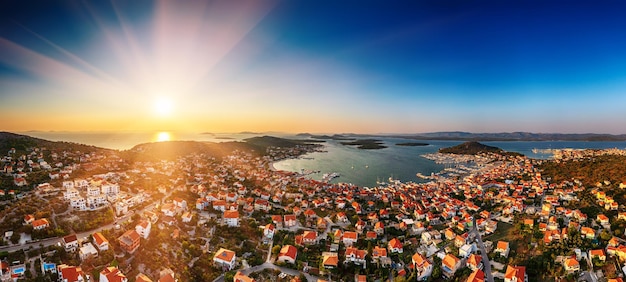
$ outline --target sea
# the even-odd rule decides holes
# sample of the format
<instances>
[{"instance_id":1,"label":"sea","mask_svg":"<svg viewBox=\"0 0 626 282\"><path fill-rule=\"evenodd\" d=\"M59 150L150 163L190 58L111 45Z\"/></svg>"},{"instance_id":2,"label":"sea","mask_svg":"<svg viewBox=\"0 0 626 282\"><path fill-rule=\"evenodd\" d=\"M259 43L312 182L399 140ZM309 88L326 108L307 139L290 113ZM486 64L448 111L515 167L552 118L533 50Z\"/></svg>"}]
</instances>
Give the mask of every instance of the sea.
<instances>
[{"instance_id":1,"label":"sea","mask_svg":"<svg viewBox=\"0 0 626 282\"><path fill-rule=\"evenodd\" d=\"M310 153L295 159L288 159L274 163L275 169L303 173L310 173L308 177L321 181L324 174L337 173L339 177L332 179L332 183L343 182L366 187L373 187L382 182L389 182L390 178L404 182L421 182L426 181L416 176L417 172L426 175L439 172L445 167L421 156L436 152L441 148L458 145L464 141L420 140L414 142L427 143L427 146L399 146L395 144L415 141L398 138L377 138L388 148L372 150L359 149L355 146L342 145L338 140L326 140L323 144L323 151ZM251 137L268 135L286 138L303 139L293 135L281 133L256 133L252 132L238 133L188 133L168 131L151 132L50 132L19 132L21 134L53 141L66 141L119 150L127 150L138 144L150 142L177 140L186 140L216 142L235 141L240 141ZM486 141L480 143L501 148L506 151L521 153L531 158L547 159L553 156L548 149L605 149L609 148L626 149L626 141L615 142L609 141Z\"/></svg>"}]
</instances>

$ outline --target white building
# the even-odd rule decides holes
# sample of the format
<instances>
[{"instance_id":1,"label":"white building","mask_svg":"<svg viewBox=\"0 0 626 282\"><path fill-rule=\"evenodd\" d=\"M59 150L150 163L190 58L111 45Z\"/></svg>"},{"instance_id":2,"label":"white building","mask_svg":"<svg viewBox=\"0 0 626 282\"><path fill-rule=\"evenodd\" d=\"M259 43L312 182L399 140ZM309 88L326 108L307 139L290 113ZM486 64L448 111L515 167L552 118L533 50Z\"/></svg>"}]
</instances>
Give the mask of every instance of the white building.
<instances>
[{"instance_id":1,"label":"white building","mask_svg":"<svg viewBox=\"0 0 626 282\"><path fill-rule=\"evenodd\" d=\"M73 209L81 211L87 210L87 202L85 198L78 196L70 199L70 205Z\"/></svg>"},{"instance_id":2,"label":"white building","mask_svg":"<svg viewBox=\"0 0 626 282\"><path fill-rule=\"evenodd\" d=\"M72 181L63 181L63 185L62 183L63 188L67 190L72 189L74 189L74 182Z\"/></svg>"},{"instance_id":3,"label":"white building","mask_svg":"<svg viewBox=\"0 0 626 282\"><path fill-rule=\"evenodd\" d=\"M86 259L87 258L92 257L96 257L98 256L98 252L94 246L90 243L89 242L84 244L83 245L79 251L79 256L81 260L81 261Z\"/></svg>"},{"instance_id":4,"label":"white building","mask_svg":"<svg viewBox=\"0 0 626 282\"><path fill-rule=\"evenodd\" d=\"M148 239L150 232L151 228L151 224L150 221L144 220L142 220L136 225L135 230L139 235L145 239Z\"/></svg>"},{"instance_id":5,"label":"white building","mask_svg":"<svg viewBox=\"0 0 626 282\"><path fill-rule=\"evenodd\" d=\"M100 188L92 186L89 186L87 189L87 195L90 196L96 196L100 195Z\"/></svg>"},{"instance_id":6,"label":"white building","mask_svg":"<svg viewBox=\"0 0 626 282\"><path fill-rule=\"evenodd\" d=\"M64 200L70 200L73 198L80 196L78 190L72 187L73 188L67 188L65 192L63 194Z\"/></svg>"},{"instance_id":7,"label":"white building","mask_svg":"<svg viewBox=\"0 0 626 282\"><path fill-rule=\"evenodd\" d=\"M101 191L103 194L112 195L116 195L120 192L120 188L119 185L120 184L114 183L104 182L101 187Z\"/></svg>"}]
</instances>

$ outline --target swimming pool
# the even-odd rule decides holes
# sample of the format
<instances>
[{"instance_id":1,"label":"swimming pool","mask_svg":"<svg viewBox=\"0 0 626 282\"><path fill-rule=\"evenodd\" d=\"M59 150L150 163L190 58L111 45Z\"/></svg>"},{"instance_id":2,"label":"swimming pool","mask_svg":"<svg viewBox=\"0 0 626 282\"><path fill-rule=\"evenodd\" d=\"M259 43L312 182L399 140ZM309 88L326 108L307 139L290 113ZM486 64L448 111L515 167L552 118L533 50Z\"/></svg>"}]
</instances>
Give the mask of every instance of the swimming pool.
<instances>
[{"instance_id":1,"label":"swimming pool","mask_svg":"<svg viewBox=\"0 0 626 282\"><path fill-rule=\"evenodd\" d=\"M46 271L52 271L56 270L56 264L52 263L43 263L43 270Z\"/></svg>"},{"instance_id":2,"label":"swimming pool","mask_svg":"<svg viewBox=\"0 0 626 282\"><path fill-rule=\"evenodd\" d=\"M21 266L22 267L17 267L12 269L12 273L18 275L23 275L25 271L25 267Z\"/></svg>"}]
</instances>

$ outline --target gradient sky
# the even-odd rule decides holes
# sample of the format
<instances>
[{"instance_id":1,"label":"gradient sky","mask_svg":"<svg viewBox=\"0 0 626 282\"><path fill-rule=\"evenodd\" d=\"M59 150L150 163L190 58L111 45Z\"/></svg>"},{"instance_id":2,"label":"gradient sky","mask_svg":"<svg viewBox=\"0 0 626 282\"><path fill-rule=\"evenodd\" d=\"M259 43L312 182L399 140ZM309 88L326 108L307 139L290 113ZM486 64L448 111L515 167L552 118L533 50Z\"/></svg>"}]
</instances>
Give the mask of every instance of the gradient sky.
<instances>
[{"instance_id":1,"label":"gradient sky","mask_svg":"<svg viewBox=\"0 0 626 282\"><path fill-rule=\"evenodd\" d=\"M7 1L0 3L0 130L15 131L40 130L169 130L231 132L244 131L407 133L440 131L503 132L519 131L573 133L626 133L626 1L418 1L56 1Z\"/></svg>"}]
</instances>

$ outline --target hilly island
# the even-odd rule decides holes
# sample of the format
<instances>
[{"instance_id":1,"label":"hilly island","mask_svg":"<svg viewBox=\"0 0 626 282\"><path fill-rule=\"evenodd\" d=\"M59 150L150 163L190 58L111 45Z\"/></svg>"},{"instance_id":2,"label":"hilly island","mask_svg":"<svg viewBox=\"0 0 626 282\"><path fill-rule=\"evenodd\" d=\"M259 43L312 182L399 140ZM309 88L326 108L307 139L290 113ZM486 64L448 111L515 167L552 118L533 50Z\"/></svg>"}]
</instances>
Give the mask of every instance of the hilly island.
<instances>
[{"instance_id":1,"label":"hilly island","mask_svg":"<svg viewBox=\"0 0 626 282\"><path fill-rule=\"evenodd\" d=\"M147 277L154 281L170 275L181 281L238 281L244 277L261 281L277 281L289 277L303 281L337 280L363 275L382 280L392 275L395 281L465 281L477 275L500 277L512 272L528 277L529 281L553 281L557 277L572 281L593 271L613 280L620 272L613 262L619 262L626 224L624 208L626 201L626 152L619 149L585 150L557 149L552 159L535 159L476 142L469 142L446 148L423 157L448 164L445 169L428 177L425 183L393 181L368 188L346 183L311 180L305 170L299 173L275 170L271 166L276 161L300 157L309 153L324 154L325 142L303 136L294 139L263 136L221 143L180 141L146 143L121 151L67 142L57 142L4 132L0 136L2 159L0 193L0 232L7 235L0 242L0 260L14 262L9 269L24 269L23 278L28 281L56 281L63 272L72 270L96 280L115 270L127 277ZM379 139L357 138L350 145L380 145ZM605 258L577 259L576 250L592 254L604 252ZM471 268L477 262L491 265L489 274ZM61 274L40 270L53 265ZM449 262L459 262L455 269L448 267ZM371 155L379 152L357 150Z\"/></svg>"}]
</instances>

